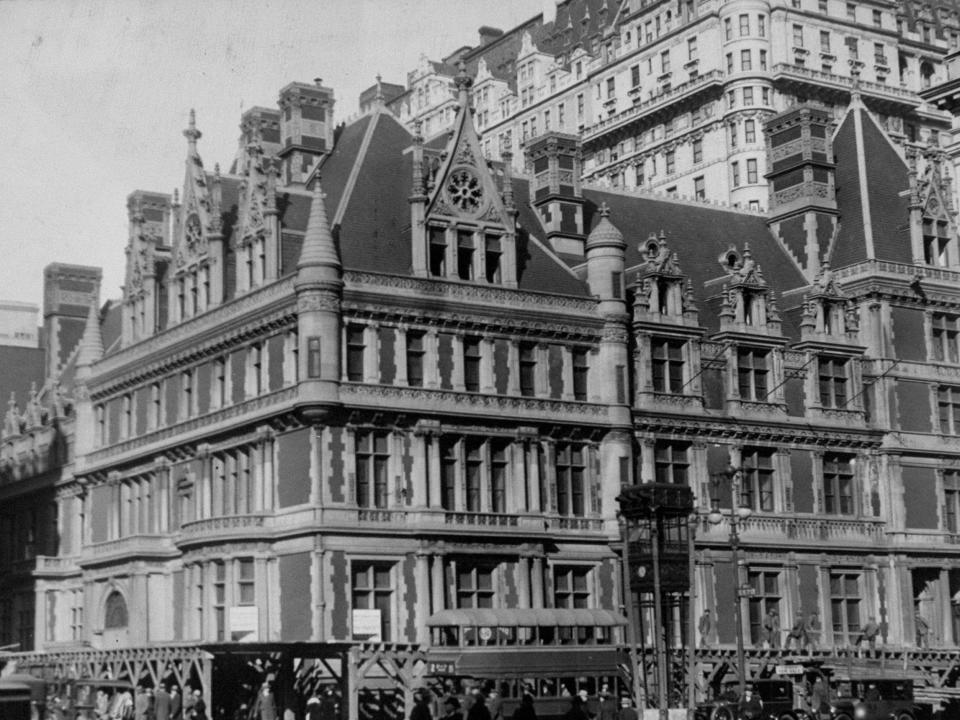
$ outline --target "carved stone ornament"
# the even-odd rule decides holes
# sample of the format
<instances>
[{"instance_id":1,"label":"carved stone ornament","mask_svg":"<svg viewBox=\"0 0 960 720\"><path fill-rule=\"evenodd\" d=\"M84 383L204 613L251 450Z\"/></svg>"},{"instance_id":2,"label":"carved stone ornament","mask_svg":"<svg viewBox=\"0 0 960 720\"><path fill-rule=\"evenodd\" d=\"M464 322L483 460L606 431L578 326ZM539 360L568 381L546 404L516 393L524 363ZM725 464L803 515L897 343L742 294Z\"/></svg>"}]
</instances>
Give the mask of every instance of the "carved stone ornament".
<instances>
[{"instance_id":1,"label":"carved stone ornament","mask_svg":"<svg viewBox=\"0 0 960 720\"><path fill-rule=\"evenodd\" d=\"M319 292L305 294L298 297L297 304L297 309L299 313L322 310L340 311L340 300L336 293L332 292L327 293Z\"/></svg>"},{"instance_id":2,"label":"carved stone ornament","mask_svg":"<svg viewBox=\"0 0 960 720\"><path fill-rule=\"evenodd\" d=\"M445 192L449 203L463 213L476 214L481 209L484 199L484 194L481 180L471 168L463 167L458 167L451 172L446 182Z\"/></svg>"},{"instance_id":3,"label":"carved stone ornament","mask_svg":"<svg viewBox=\"0 0 960 720\"><path fill-rule=\"evenodd\" d=\"M199 258L206 251L206 241L203 235L201 224L197 213L191 213L188 217L184 227L184 234L183 239L178 256L178 265L182 266L192 262Z\"/></svg>"}]
</instances>

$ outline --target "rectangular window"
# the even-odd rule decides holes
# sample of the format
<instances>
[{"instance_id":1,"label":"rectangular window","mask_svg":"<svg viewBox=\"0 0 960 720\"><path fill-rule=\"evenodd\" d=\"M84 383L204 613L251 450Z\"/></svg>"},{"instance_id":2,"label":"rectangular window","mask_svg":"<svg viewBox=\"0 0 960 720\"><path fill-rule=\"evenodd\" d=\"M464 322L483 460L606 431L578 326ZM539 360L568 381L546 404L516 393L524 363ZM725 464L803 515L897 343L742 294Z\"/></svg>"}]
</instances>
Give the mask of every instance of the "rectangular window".
<instances>
[{"instance_id":1,"label":"rectangular window","mask_svg":"<svg viewBox=\"0 0 960 720\"><path fill-rule=\"evenodd\" d=\"M960 316L936 313L932 317L931 329L932 335L932 346L933 360L954 363L960 363Z\"/></svg>"},{"instance_id":2,"label":"rectangular window","mask_svg":"<svg viewBox=\"0 0 960 720\"><path fill-rule=\"evenodd\" d=\"M855 37L846 37L845 42L848 52L850 59L854 60L858 59L859 55L858 44L858 39Z\"/></svg>"},{"instance_id":3,"label":"rectangular window","mask_svg":"<svg viewBox=\"0 0 960 720\"><path fill-rule=\"evenodd\" d=\"M557 512L561 515L582 517L586 514L585 501L585 454L583 444L560 442L555 444L556 491L557 505Z\"/></svg>"},{"instance_id":4,"label":"rectangular window","mask_svg":"<svg viewBox=\"0 0 960 720\"><path fill-rule=\"evenodd\" d=\"M747 182L750 184L754 184L758 182L758 167L756 159L747 159ZM747 89L744 89L745 95Z\"/></svg>"},{"instance_id":5,"label":"rectangular window","mask_svg":"<svg viewBox=\"0 0 960 720\"><path fill-rule=\"evenodd\" d=\"M850 515L854 514L853 489L853 465L849 456L830 453L825 455L823 459L823 483L824 513L832 515Z\"/></svg>"},{"instance_id":6,"label":"rectangular window","mask_svg":"<svg viewBox=\"0 0 960 720\"><path fill-rule=\"evenodd\" d=\"M743 90L743 102L745 106L752 106L754 103L754 91L753 87L744 87ZM751 161L748 160L748 168ZM756 182L756 179L755 179L749 182ZM754 159L754 165L756 162Z\"/></svg>"},{"instance_id":7,"label":"rectangular window","mask_svg":"<svg viewBox=\"0 0 960 720\"><path fill-rule=\"evenodd\" d=\"M459 454L457 440L450 438L442 438L440 442L441 472L440 504L443 509L450 511L456 510L456 490L458 483Z\"/></svg>"},{"instance_id":8,"label":"rectangular window","mask_svg":"<svg viewBox=\"0 0 960 720\"><path fill-rule=\"evenodd\" d=\"M242 558L238 560L237 573L237 601L238 605L251 606L256 604L255 585L255 567L253 558Z\"/></svg>"},{"instance_id":9,"label":"rectangular window","mask_svg":"<svg viewBox=\"0 0 960 720\"><path fill-rule=\"evenodd\" d=\"M536 345L533 343L520 343L519 350L519 387L521 395L531 397L535 395L536 391Z\"/></svg>"},{"instance_id":10,"label":"rectangular window","mask_svg":"<svg viewBox=\"0 0 960 720\"><path fill-rule=\"evenodd\" d=\"M668 393L681 393L684 385L684 342L680 340L661 338L651 338L651 356L653 388L655 392Z\"/></svg>"},{"instance_id":11,"label":"rectangular window","mask_svg":"<svg viewBox=\"0 0 960 720\"><path fill-rule=\"evenodd\" d=\"M482 508L481 503L481 493L483 466L483 440L475 437L469 437L464 440L465 497L466 511L471 512L480 512Z\"/></svg>"},{"instance_id":12,"label":"rectangular window","mask_svg":"<svg viewBox=\"0 0 960 720\"><path fill-rule=\"evenodd\" d=\"M705 180L704 176L699 176L694 178L694 198L698 200L705 200Z\"/></svg>"},{"instance_id":13,"label":"rectangular window","mask_svg":"<svg viewBox=\"0 0 960 720\"><path fill-rule=\"evenodd\" d=\"M792 33L793 45L798 48L803 48L804 44L803 25L794 24L792 27Z\"/></svg>"},{"instance_id":14,"label":"rectangular window","mask_svg":"<svg viewBox=\"0 0 960 720\"><path fill-rule=\"evenodd\" d=\"M457 231L457 273L459 279L468 281L474 279L474 274L473 270L474 266L475 242L473 233L469 231Z\"/></svg>"},{"instance_id":15,"label":"rectangular window","mask_svg":"<svg viewBox=\"0 0 960 720\"><path fill-rule=\"evenodd\" d=\"M615 85L615 77L611 77L606 79L606 95L607 99L611 99L615 97L616 92Z\"/></svg>"},{"instance_id":16,"label":"rectangular window","mask_svg":"<svg viewBox=\"0 0 960 720\"><path fill-rule=\"evenodd\" d=\"M693 141L692 147L692 151L693 163L696 164L703 162L703 143L702 139L697 139Z\"/></svg>"},{"instance_id":17,"label":"rectangular window","mask_svg":"<svg viewBox=\"0 0 960 720\"><path fill-rule=\"evenodd\" d=\"M765 37L766 32L765 31L766 20L765 15L761 14L757 16L758 28L758 33L757 33L759 37Z\"/></svg>"},{"instance_id":18,"label":"rectangular window","mask_svg":"<svg viewBox=\"0 0 960 720\"><path fill-rule=\"evenodd\" d=\"M737 355L738 384L740 397L742 400L763 402L767 400L768 385L768 351L754 348L739 348Z\"/></svg>"},{"instance_id":19,"label":"rectangular window","mask_svg":"<svg viewBox=\"0 0 960 720\"><path fill-rule=\"evenodd\" d=\"M725 40L732 40L733 36L732 19L728 17L724 21L724 32Z\"/></svg>"},{"instance_id":20,"label":"rectangular window","mask_svg":"<svg viewBox=\"0 0 960 720\"><path fill-rule=\"evenodd\" d=\"M828 4L827 0L818 0L818 9L820 13L824 14L828 14Z\"/></svg>"},{"instance_id":21,"label":"rectangular window","mask_svg":"<svg viewBox=\"0 0 960 720\"><path fill-rule=\"evenodd\" d=\"M746 119L744 125L745 143L752 143L756 142L756 121L752 119Z\"/></svg>"},{"instance_id":22,"label":"rectangular window","mask_svg":"<svg viewBox=\"0 0 960 720\"><path fill-rule=\"evenodd\" d=\"M499 235L486 234L485 259L485 269L486 279L488 283L499 283L501 280L501 260L502 252L501 239Z\"/></svg>"},{"instance_id":23,"label":"rectangular window","mask_svg":"<svg viewBox=\"0 0 960 720\"><path fill-rule=\"evenodd\" d=\"M954 534L960 533L960 471L954 470L943 470L944 497L943 518L943 529Z\"/></svg>"},{"instance_id":24,"label":"rectangular window","mask_svg":"<svg viewBox=\"0 0 960 720\"><path fill-rule=\"evenodd\" d=\"M380 618L380 642L390 642L392 638L393 570L392 564L381 562L355 561L351 563L352 587L352 609L357 610L378 610ZM354 639L361 639L355 636Z\"/></svg>"},{"instance_id":25,"label":"rectangular window","mask_svg":"<svg viewBox=\"0 0 960 720\"><path fill-rule=\"evenodd\" d=\"M225 572L226 570L224 561L213 561L214 570L213 593L213 613L215 624L215 638L218 642L222 642L226 640L225 634L226 628L226 586L225 582L226 576Z\"/></svg>"},{"instance_id":26,"label":"rectangular window","mask_svg":"<svg viewBox=\"0 0 960 720\"><path fill-rule=\"evenodd\" d=\"M860 592L859 573L851 571L831 571L829 578L831 610L831 622L834 644L839 647L851 646L860 632Z\"/></svg>"},{"instance_id":27,"label":"rectangular window","mask_svg":"<svg viewBox=\"0 0 960 720\"><path fill-rule=\"evenodd\" d=\"M640 85L640 69L639 65L635 65L630 68L631 78L631 87L636 87Z\"/></svg>"},{"instance_id":28,"label":"rectangular window","mask_svg":"<svg viewBox=\"0 0 960 720\"><path fill-rule=\"evenodd\" d=\"M745 72L752 70L751 50L745 49L741 51L741 70Z\"/></svg>"},{"instance_id":29,"label":"rectangular window","mask_svg":"<svg viewBox=\"0 0 960 720\"><path fill-rule=\"evenodd\" d=\"M356 438L355 471L356 487L356 504L362 508L386 508L388 504L388 470L390 454L389 449L390 436L388 431L357 431Z\"/></svg>"},{"instance_id":30,"label":"rectangular window","mask_svg":"<svg viewBox=\"0 0 960 720\"><path fill-rule=\"evenodd\" d=\"M571 566L555 566L553 570L554 584L554 607L569 609L590 608L589 578L590 572L589 567Z\"/></svg>"},{"instance_id":31,"label":"rectangular window","mask_svg":"<svg viewBox=\"0 0 960 720\"><path fill-rule=\"evenodd\" d=\"M672 174L676 171L675 164L675 151L669 149L665 154L666 174Z\"/></svg>"},{"instance_id":32,"label":"rectangular window","mask_svg":"<svg viewBox=\"0 0 960 720\"><path fill-rule=\"evenodd\" d=\"M181 373L181 396L180 419L186 419L191 416L193 407L193 371L189 370Z\"/></svg>"},{"instance_id":33,"label":"rectangular window","mask_svg":"<svg viewBox=\"0 0 960 720\"><path fill-rule=\"evenodd\" d=\"M743 469L742 478L743 501L755 511L768 512L774 512L774 482L773 451L769 449L754 448L743 450L741 464Z\"/></svg>"},{"instance_id":34,"label":"rectangular window","mask_svg":"<svg viewBox=\"0 0 960 720\"><path fill-rule=\"evenodd\" d=\"M960 435L960 387L950 386L939 386L937 391L938 395L938 406L940 426L940 432L945 435Z\"/></svg>"},{"instance_id":35,"label":"rectangular window","mask_svg":"<svg viewBox=\"0 0 960 720\"><path fill-rule=\"evenodd\" d=\"M365 334L365 330L364 326L358 325L348 325L346 331L346 372L348 381L359 382L363 382L364 376Z\"/></svg>"},{"instance_id":36,"label":"rectangular window","mask_svg":"<svg viewBox=\"0 0 960 720\"><path fill-rule=\"evenodd\" d=\"M408 385L412 387L422 387L424 380L425 332L421 331L408 331L406 334L406 355L407 377Z\"/></svg>"},{"instance_id":37,"label":"rectangular window","mask_svg":"<svg viewBox=\"0 0 960 720\"><path fill-rule=\"evenodd\" d=\"M737 188L740 184L739 163L735 161L731 163L731 170L732 186ZM733 137L736 137L735 133Z\"/></svg>"},{"instance_id":38,"label":"rectangular window","mask_svg":"<svg viewBox=\"0 0 960 720\"><path fill-rule=\"evenodd\" d=\"M824 53L831 53L831 32L824 30L820 30L820 51Z\"/></svg>"},{"instance_id":39,"label":"rectangular window","mask_svg":"<svg viewBox=\"0 0 960 720\"><path fill-rule=\"evenodd\" d=\"M848 368L847 360L843 358L831 357L821 357L818 361L818 377L820 402L823 407L841 409L846 407L848 394L847 390L848 382L847 374Z\"/></svg>"},{"instance_id":40,"label":"rectangular window","mask_svg":"<svg viewBox=\"0 0 960 720\"><path fill-rule=\"evenodd\" d=\"M507 441L494 440L490 442L490 461L489 478L490 512L501 513L506 512L506 491L509 450Z\"/></svg>"},{"instance_id":41,"label":"rectangular window","mask_svg":"<svg viewBox=\"0 0 960 720\"><path fill-rule=\"evenodd\" d=\"M588 350L584 349L572 349L573 389L574 399L578 401L587 401L587 382L589 366L588 363Z\"/></svg>"},{"instance_id":42,"label":"rectangular window","mask_svg":"<svg viewBox=\"0 0 960 720\"><path fill-rule=\"evenodd\" d=\"M767 71L768 68L767 63L767 51L762 48L759 52L759 67L761 71ZM763 88L763 91L765 94L768 90L768 88Z\"/></svg>"},{"instance_id":43,"label":"rectangular window","mask_svg":"<svg viewBox=\"0 0 960 720\"><path fill-rule=\"evenodd\" d=\"M874 43L874 60L876 64L881 65L886 65L886 61L885 46L880 43Z\"/></svg>"},{"instance_id":44,"label":"rectangular window","mask_svg":"<svg viewBox=\"0 0 960 720\"><path fill-rule=\"evenodd\" d=\"M882 27L882 14L880 10L874 9L872 12L872 19L874 27Z\"/></svg>"},{"instance_id":45,"label":"rectangular window","mask_svg":"<svg viewBox=\"0 0 960 720\"><path fill-rule=\"evenodd\" d=\"M429 257L430 275L437 277L441 277L446 275L446 252L447 246L445 229L437 227L429 227ZM526 132L524 132L524 139L526 139Z\"/></svg>"},{"instance_id":46,"label":"rectangular window","mask_svg":"<svg viewBox=\"0 0 960 720\"><path fill-rule=\"evenodd\" d=\"M688 39L687 43L688 51L688 61L692 61L697 59L698 53L697 39L695 36Z\"/></svg>"},{"instance_id":47,"label":"rectangular window","mask_svg":"<svg viewBox=\"0 0 960 720\"><path fill-rule=\"evenodd\" d=\"M771 638L769 626L779 627L779 618L775 621L771 620L774 613L779 616L781 596L780 587L780 571L771 569L756 570L752 568L747 568L748 585L754 590L749 599L749 615L751 642L757 646L762 646L764 639L772 644L777 641L776 647L780 647L779 638L775 640Z\"/></svg>"},{"instance_id":48,"label":"rectangular window","mask_svg":"<svg viewBox=\"0 0 960 720\"><path fill-rule=\"evenodd\" d=\"M662 51L660 55L661 73L666 74L671 71L670 56L669 51Z\"/></svg>"},{"instance_id":49,"label":"rectangular window","mask_svg":"<svg viewBox=\"0 0 960 720\"><path fill-rule=\"evenodd\" d=\"M475 564L465 561L458 560L456 564L456 598L457 608L492 608L494 604L495 591L494 586L494 567L489 565Z\"/></svg>"},{"instance_id":50,"label":"rectangular window","mask_svg":"<svg viewBox=\"0 0 960 720\"><path fill-rule=\"evenodd\" d=\"M465 390L469 392L480 392L480 385L481 347L481 341L479 337L471 336L463 337L464 381Z\"/></svg>"},{"instance_id":51,"label":"rectangular window","mask_svg":"<svg viewBox=\"0 0 960 720\"><path fill-rule=\"evenodd\" d=\"M578 123L582 123L584 119L584 94L578 94L576 98L577 106L577 119Z\"/></svg>"},{"instance_id":52,"label":"rectangular window","mask_svg":"<svg viewBox=\"0 0 960 720\"><path fill-rule=\"evenodd\" d=\"M726 68L727 74L733 74L734 70L734 61L732 53L726 53Z\"/></svg>"},{"instance_id":53,"label":"rectangular window","mask_svg":"<svg viewBox=\"0 0 960 720\"><path fill-rule=\"evenodd\" d=\"M688 451L690 446L688 443L672 442L658 440L655 444L654 452L655 466L655 482L660 483L666 483L682 485L688 485L689 467Z\"/></svg>"},{"instance_id":54,"label":"rectangular window","mask_svg":"<svg viewBox=\"0 0 960 720\"><path fill-rule=\"evenodd\" d=\"M749 15L745 14L739 14L739 35L742 37L748 36L750 34L750 30Z\"/></svg>"},{"instance_id":55,"label":"rectangular window","mask_svg":"<svg viewBox=\"0 0 960 720\"><path fill-rule=\"evenodd\" d=\"M856 20L856 4L848 2L846 5L846 9L847 17L852 20Z\"/></svg>"}]
</instances>

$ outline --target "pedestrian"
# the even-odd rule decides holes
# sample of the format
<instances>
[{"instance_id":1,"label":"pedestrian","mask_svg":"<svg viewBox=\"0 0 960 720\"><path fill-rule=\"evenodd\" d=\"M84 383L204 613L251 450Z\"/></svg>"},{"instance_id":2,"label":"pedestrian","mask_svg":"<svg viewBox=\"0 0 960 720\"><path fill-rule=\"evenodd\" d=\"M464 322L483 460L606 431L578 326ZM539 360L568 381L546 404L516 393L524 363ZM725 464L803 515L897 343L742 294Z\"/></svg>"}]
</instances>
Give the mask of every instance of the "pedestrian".
<instances>
[{"instance_id":1,"label":"pedestrian","mask_svg":"<svg viewBox=\"0 0 960 720\"><path fill-rule=\"evenodd\" d=\"M855 645L858 651L865 640L869 648L870 657L874 657L874 652L876 648L876 642L880 632L880 627L877 623L875 617L870 616L855 641Z\"/></svg>"},{"instance_id":2,"label":"pedestrian","mask_svg":"<svg viewBox=\"0 0 960 720\"><path fill-rule=\"evenodd\" d=\"M193 699L188 720L207 720L206 706L200 689L195 689L192 694L193 695Z\"/></svg>"},{"instance_id":3,"label":"pedestrian","mask_svg":"<svg viewBox=\"0 0 960 720\"><path fill-rule=\"evenodd\" d=\"M566 713L563 716L563 720L589 720L589 716L583 706L582 698L578 695L573 695L570 699L570 706Z\"/></svg>"},{"instance_id":4,"label":"pedestrian","mask_svg":"<svg viewBox=\"0 0 960 720\"><path fill-rule=\"evenodd\" d=\"M256 720L278 720L276 702L269 682L265 681L261 686L261 690L257 697L252 709L252 717Z\"/></svg>"},{"instance_id":5,"label":"pedestrian","mask_svg":"<svg viewBox=\"0 0 960 720\"><path fill-rule=\"evenodd\" d=\"M462 716L460 703L457 697L451 694L444 698L443 703L443 715L441 720L462 720Z\"/></svg>"},{"instance_id":6,"label":"pedestrian","mask_svg":"<svg viewBox=\"0 0 960 720\"><path fill-rule=\"evenodd\" d=\"M191 720L193 708L193 705L196 699L192 686L189 684L185 685L182 700L182 720Z\"/></svg>"},{"instance_id":7,"label":"pedestrian","mask_svg":"<svg viewBox=\"0 0 960 720\"><path fill-rule=\"evenodd\" d=\"M709 647L713 621L710 609L706 608L701 615L698 622L698 629L700 636L700 645L704 648Z\"/></svg>"},{"instance_id":8,"label":"pedestrian","mask_svg":"<svg viewBox=\"0 0 960 720\"><path fill-rule=\"evenodd\" d=\"M487 706L492 720L503 720L503 711L502 707L503 703L503 699L494 684L489 688L489 692L487 698Z\"/></svg>"},{"instance_id":9,"label":"pedestrian","mask_svg":"<svg viewBox=\"0 0 960 720\"><path fill-rule=\"evenodd\" d=\"M620 708L617 716L617 720L638 720L638 714L636 710L633 706L631 700L628 695L622 695L620 701Z\"/></svg>"},{"instance_id":10,"label":"pedestrian","mask_svg":"<svg viewBox=\"0 0 960 720\"><path fill-rule=\"evenodd\" d=\"M791 644L791 640L797 651L803 650L807 643L805 627L806 625L802 610L798 610L793 624L789 632L786 645L788 649Z\"/></svg>"},{"instance_id":11,"label":"pedestrian","mask_svg":"<svg viewBox=\"0 0 960 720\"><path fill-rule=\"evenodd\" d=\"M915 614L915 622L917 642L917 648L925 648L929 647L929 637L930 626L918 609Z\"/></svg>"},{"instance_id":12,"label":"pedestrian","mask_svg":"<svg viewBox=\"0 0 960 720\"><path fill-rule=\"evenodd\" d=\"M537 720L537 716L535 708L533 696L529 693L524 693L518 706L513 712L511 720Z\"/></svg>"},{"instance_id":13,"label":"pedestrian","mask_svg":"<svg viewBox=\"0 0 960 720\"><path fill-rule=\"evenodd\" d=\"M739 717L743 720L759 720L763 714L763 707L762 702L759 697L754 694L752 690L747 689L739 704Z\"/></svg>"},{"instance_id":14,"label":"pedestrian","mask_svg":"<svg viewBox=\"0 0 960 720\"><path fill-rule=\"evenodd\" d=\"M338 720L340 708L339 703L332 687L327 686L319 703L319 720Z\"/></svg>"},{"instance_id":15,"label":"pedestrian","mask_svg":"<svg viewBox=\"0 0 960 720\"><path fill-rule=\"evenodd\" d=\"M777 610L771 607L768 611L764 621L764 628L767 641L771 649L780 649L780 622Z\"/></svg>"},{"instance_id":16,"label":"pedestrian","mask_svg":"<svg viewBox=\"0 0 960 720\"><path fill-rule=\"evenodd\" d=\"M154 698L154 704L155 720L171 720L170 713L170 709L171 697L165 686L161 684L156 690Z\"/></svg>"},{"instance_id":17,"label":"pedestrian","mask_svg":"<svg viewBox=\"0 0 960 720\"><path fill-rule=\"evenodd\" d=\"M414 704L412 710L409 716L410 720L432 720L432 714L429 709L428 698L425 690L421 689L414 692Z\"/></svg>"},{"instance_id":18,"label":"pedestrian","mask_svg":"<svg viewBox=\"0 0 960 720\"><path fill-rule=\"evenodd\" d=\"M178 686L174 684L170 688L170 720L182 720L182 697L180 696Z\"/></svg>"},{"instance_id":19,"label":"pedestrian","mask_svg":"<svg viewBox=\"0 0 960 720\"><path fill-rule=\"evenodd\" d=\"M820 717L822 713L829 712L829 690L822 676L818 675L815 679L809 697L811 711L816 717Z\"/></svg>"},{"instance_id":20,"label":"pedestrian","mask_svg":"<svg viewBox=\"0 0 960 720\"><path fill-rule=\"evenodd\" d=\"M603 683L599 695L598 720L617 720L617 716L619 709L617 701L613 694L610 691L609 684Z\"/></svg>"},{"instance_id":21,"label":"pedestrian","mask_svg":"<svg viewBox=\"0 0 960 720\"><path fill-rule=\"evenodd\" d=\"M486 700L478 687L473 694L473 702L467 713L467 720L491 720L490 713L486 705Z\"/></svg>"},{"instance_id":22,"label":"pedestrian","mask_svg":"<svg viewBox=\"0 0 960 720\"><path fill-rule=\"evenodd\" d=\"M588 718L594 718L596 714L593 711L590 706L589 694L586 689L581 688L577 694L581 701L581 706Z\"/></svg>"},{"instance_id":23,"label":"pedestrian","mask_svg":"<svg viewBox=\"0 0 960 720\"><path fill-rule=\"evenodd\" d=\"M134 720L148 720L148 718L150 707L150 698L146 688L142 686L138 687L134 703Z\"/></svg>"},{"instance_id":24,"label":"pedestrian","mask_svg":"<svg viewBox=\"0 0 960 720\"><path fill-rule=\"evenodd\" d=\"M818 612L817 610L813 610L808 616L804 627L806 643L811 651L816 651L818 647L821 629Z\"/></svg>"}]
</instances>

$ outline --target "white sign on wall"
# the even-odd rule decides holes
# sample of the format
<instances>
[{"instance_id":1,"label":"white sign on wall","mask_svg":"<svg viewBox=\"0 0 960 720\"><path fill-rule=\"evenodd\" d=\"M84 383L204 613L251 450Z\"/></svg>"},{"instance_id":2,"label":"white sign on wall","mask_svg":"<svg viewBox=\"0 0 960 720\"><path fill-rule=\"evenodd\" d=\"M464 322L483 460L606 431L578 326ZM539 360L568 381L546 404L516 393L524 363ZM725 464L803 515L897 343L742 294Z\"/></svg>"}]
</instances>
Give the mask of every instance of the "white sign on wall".
<instances>
[{"instance_id":1,"label":"white sign on wall","mask_svg":"<svg viewBox=\"0 0 960 720\"><path fill-rule=\"evenodd\" d=\"M254 642L258 641L258 633L259 625L258 608L255 606L233 606L229 608L229 624L231 641L238 642Z\"/></svg>"},{"instance_id":2,"label":"white sign on wall","mask_svg":"<svg viewBox=\"0 0 960 720\"><path fill-rule=\"evenodd\" d=\"M376 609L354 609L352 617L353 623L353 639L358 640L381 641L381 611Z\"/></svg>"}]
</instances>

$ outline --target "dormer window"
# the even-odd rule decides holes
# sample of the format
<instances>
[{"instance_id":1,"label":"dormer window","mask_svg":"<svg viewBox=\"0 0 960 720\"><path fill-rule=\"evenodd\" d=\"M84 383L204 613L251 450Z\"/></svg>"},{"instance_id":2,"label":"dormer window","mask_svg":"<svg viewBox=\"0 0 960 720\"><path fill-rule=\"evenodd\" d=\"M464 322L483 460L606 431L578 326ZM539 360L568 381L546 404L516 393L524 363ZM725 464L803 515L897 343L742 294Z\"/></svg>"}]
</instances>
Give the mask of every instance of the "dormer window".
<instances>
[{"instance_id":1,"label":"dormer window","mask_svg":"<svg viewBox=\"0 0 960 720\"><path fill-rule=\"evenodd\" d=\"M657 338L651 338L651 358L653 390L656 392L677 394L682 392L684 385L684 366L685 342L679 339Z\"/></svg>"},{"instance_id":2,"label":"dormer window","mask_svg":"<svg viewBox=\"0 0 960 720\"><path fill-rule=\"evenodd\" d=\"M457 231L457 273L460 280L474 280L474 258L475 254L474 239L473 233L465 231Z\"/></svg>"},{"instance_id":3,"label":"dormer window","mask_svg":"<svg viewBox=\"0 0 960 720\"><path fill-rule=\"evenodd\" d=\"M822 406L827 408L844 409L848 401L848 359L839 357L820 357L818 363L819 398Z\"/></svg>"},{"instance_id":4,"label":"dormer window","mask_svg":"<svg viewBox=\"0 0 960 720\"><path fill-rule=\"evenodd\" d=\"M924 262L929 265L944 267L948 266L949 262L948 250L950 242L948 224L943 221L936 221L925 219L923 223Z\"/></svg>"},{"instance_id":5,"label":"dormer window","mask_svg":"<svg viewBox=\"0 0 960 720\"><path fill-rule=\"evenodd\" d=\"M486 281L492 283L499 283L501 279L501 241L499 236L487 234L486 239L486 248L485 252L486 270Z\"/></svg>"},{"instance_id":6,"label":"dormer window","mask_svg":"<svg viewBox=\"0 0 960 720\"><path fill-rule=\"evenodd\" d=\"M446 274L446 252L447 246L445 229L437 227L429 227L429 267L431 275L437 277L444 277Z\"/></svg>"}]
</instances>

